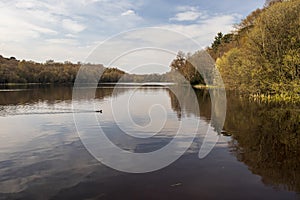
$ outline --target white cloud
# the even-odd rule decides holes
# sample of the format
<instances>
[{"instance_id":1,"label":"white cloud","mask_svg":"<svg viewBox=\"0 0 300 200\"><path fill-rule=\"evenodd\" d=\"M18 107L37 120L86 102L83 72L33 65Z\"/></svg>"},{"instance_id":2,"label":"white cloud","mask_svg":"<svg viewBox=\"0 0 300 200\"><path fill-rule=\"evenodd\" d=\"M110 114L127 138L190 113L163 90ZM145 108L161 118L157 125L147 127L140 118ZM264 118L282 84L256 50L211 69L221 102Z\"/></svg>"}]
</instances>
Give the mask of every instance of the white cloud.
<instances>
[{"instance_id":1,"label":"white cloud","mask_svg":"<svg viewBox=\"0 0 300 200\"><path fill-rule=\"evenodd\" d=\"M125 16L130 16L135 15L135 11L133 10L128 10L124 12L120 15Z\"/></svg>"},{"instance_id":2,"label":"white cloud","mask_svg":"<svg viewBox=\"0 0 300 200\"><path fill-rule=\"evenodd\" d=\"M34 1L20 1L16 3L16 7L18 8L27 9L34 8L36 6Z\"/></svg>"},{"instance_id":3,"label":"white cloud","mask_svg":"<svg viewBox=\"0 0 300 200\"><path fill-rule=\"evenodd\" d=\"M177 7L176 8L177 14L173 17L169 19L172 21L176 21L180 22L189 21L195 21L199 19L204 19L208 17L206 11L199 10L199 8L191 6L179 6Z\"/></svg>"},{"instance_id":4,"label":"white cloud","mask_svg":"<svg viewBox=\"0 0 300 200\"><path fill-rule=\"evenodd\" d=\"M182 12L187 11L196 11L199 9L197 7L193 6L177 6L176 9L176 11Z\"/></svg>"},{"instance_id":5,"label":"white cloud","mask_svg":"<svg viewBox=\"0 0 300 200\"><path fill-rule=\"evenodd\" d=\"M76 38L77 36L73 34L66 34L65 37L72 38Z\"/></svg>"},{"instance_id":6,"label":"white cloud","mask_svg":"<svg viewBox=\"0 0 300 200\"><path fill-rule=\"evenodd\" d=\"M50 44L57 44L70 45L74 45L78 44L77 40L73 39L61 38L57 38L53 39L47 39L46 42L48 42Z\"/></svg>"},{"instance_id":7,"label":"white cloud","mask_svg":"<svg viewBox=\"0 0 300 200\"><path fill-rule=\"evenodd\" d=\"M78 33L82 31L86 28L85 26L73 20L68 19L64 19L62 22L62 24L63 28L64 28L69 31L74 33Z\"/></svg>"},{"instance_id":8,"label":"white cloud","mask_svg":"<svg viewBox=\"0 0 300 200\"><path fill-rule=\"evenodd\" d=\"M175 17L174 17L169 20L174 21L193 21L197 20L201 15L202 17L202 13L194 11L187 11L185 12L181 12L176 14Z\"/></svg>"},{"instance_id":9,"label":"white cloud","mask_svg":"<svg viewBox=\"0 0 300 200\"><path fill-rule=\"evenodd\" d=\"M92 4L100 1L102 0L84 0L81 2L85 5Z\"/></svg>"},{"instance_id":10,"label":"white cloud","mask_svg":"<svg viewBox=\"0 0 300 200\"><path fill-rule=\"evenodd\" d=\"M52 29L52 28L45 26L39 23L34 23L37 22L33 20L31 21L27 19L30 17L30 13L23 13L15 12L7 7L1 7L0 10L0 41L4 42L17 41L22 41L34 38L38 38L42 34L50 35L54 35L57 34L57 31Z\"/></svg>"}]
</instances>

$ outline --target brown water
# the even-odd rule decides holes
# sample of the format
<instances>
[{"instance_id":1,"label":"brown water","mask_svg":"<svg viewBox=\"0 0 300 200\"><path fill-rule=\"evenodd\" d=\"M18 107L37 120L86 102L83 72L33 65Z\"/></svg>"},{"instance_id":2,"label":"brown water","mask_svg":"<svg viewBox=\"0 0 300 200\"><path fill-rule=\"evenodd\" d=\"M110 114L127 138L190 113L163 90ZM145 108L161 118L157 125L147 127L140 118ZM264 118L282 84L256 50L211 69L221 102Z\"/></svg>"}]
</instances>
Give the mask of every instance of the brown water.
<instances>
[{"instance_id":1,"label":"brown water","mask_svg":"<svg viewBox=\"0 0 300 200\"><path fill-rule=\"evenodd\" d=\"M227 95L227 114L223 132L218 143L210 154L203 159L198 159L198 152L202 142L202 137L197 137L188 151L179 159L167 167L157 171L143 174L131 174L117 171L102 164L91 156L81 142L75 128L73 116L74 112L80 113L84 116L95 115L95 109L92 105L90 110L72 110L72 87L64 87L12 86L1 88L0 93L0 199L300 199L300 107L295 105L278 105L254 103L240 98L233 94ZM166 87L150 87L124 86L113 93L115 87L107 85L97 89L94 103L103 109L102 119L105 126L105 130L112 141L128 151L137 152L148 152L161 148L170 141L178 128L176 124L186 117L192 117L204 123L209 123L211 112L210 100L208 91L196 90L197 101L189 97L192 91L182 87L176 86L178 93L177 97ZM112 100L122 107L122 102L126 100L134 89L136 103L131 107L132 120L141 125L145 125L151 121L148 114L143 111L144 107L152 102L159 102L164 106L167 116L166 123L173 124L157 136L149 139L129 139L122 135L117 125L108 116L110 109L109 104ZM120 113L119 120L126 129L127 118ZM140 130L128 128L136 134L144 134ZM160 122L158 110L154 122ZM195 108L198 104L200 108L200 115ZM96 131L95 127L89 127L90 132ZM85 100L77 103L90 103ZM179 105L178 97L183 104Z\"/></svg>"}]
</instances>

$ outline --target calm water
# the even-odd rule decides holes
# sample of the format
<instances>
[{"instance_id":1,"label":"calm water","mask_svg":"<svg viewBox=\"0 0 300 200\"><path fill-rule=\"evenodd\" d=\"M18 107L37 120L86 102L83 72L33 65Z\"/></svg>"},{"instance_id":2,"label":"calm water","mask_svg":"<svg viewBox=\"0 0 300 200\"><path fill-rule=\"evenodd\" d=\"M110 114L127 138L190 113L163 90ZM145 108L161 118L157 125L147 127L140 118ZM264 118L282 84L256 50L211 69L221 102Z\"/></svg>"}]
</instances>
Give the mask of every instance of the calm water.
<instances>
[{"instance_id":1,"label":"calm water","mask_svg":"<svg viewBox=\"0 0 300 200\"><path fill-rule=\"evenodd\" d=\"M91 105L90 109L72 110L72 87L41 87L35 86L3 87L0 91L0 199L300 199L300 106L262 104L246 101L232 94L228 95L227 116L220 140L211 153L204 159L198 159L198 152L202 142L202 127L210 122L211 105L208 91L196 90L197 101L191 97L193 91L177 86L173 87L178 93L177 98L167 87L152 87L122 86L116 90L111 86L107 85L97 89L95 99L75 102L83 105ZM89 117L97 117L110 140L125 150L133 152L150 152L161 148L170 142L175 134L181 121L189 117L200 122L199 135L185 154L171 165L158 171L142 174L132 174L120 172L105 166L92 157L81 142L75 128L73 116L74 112L86 120L87 134L97 132L99 127L89 125ZM151 135L159 129L159 133L150 138L135 138L122 134L123 130L140 137ZM95 109L103 109L103 114L95 113ZM125 108L130 110L131 116L126 115ZM132 121L140 127L130 126ZM196 110L199 105L200 113ZM148 113L150 107L152 112ZM185 131L189 131L188 126Z\"/></svg>"}]
</instances>

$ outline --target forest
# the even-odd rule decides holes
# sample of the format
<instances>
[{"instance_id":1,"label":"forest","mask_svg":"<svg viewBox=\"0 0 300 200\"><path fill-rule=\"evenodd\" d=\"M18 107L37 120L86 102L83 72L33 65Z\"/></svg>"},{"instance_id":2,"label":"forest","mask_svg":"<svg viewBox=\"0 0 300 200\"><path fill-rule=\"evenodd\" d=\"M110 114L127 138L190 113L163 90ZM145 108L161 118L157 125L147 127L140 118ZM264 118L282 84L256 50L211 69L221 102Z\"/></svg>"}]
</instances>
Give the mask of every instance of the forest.
<instances>
[{"instance_id":1,"label":"forest","mask_svg":"<svg viewBox=\"0 0 300 200\"><path fill-rule=\"evenodd\" d=\"M100 64L85 64L79 63L75 64L67 61L63 63L57 62L52 61L54 60L49 60L44 63L39 63L32 61L18 60L14 57L9 58L5 58L0 55L0 84L18 83L22 83L24 84L28 83L51 84L70 84L74 83L77 73L82 65L88 66L84 69L89 69L86 76L88 82L89 78L98 78L100 77L95 77L95 67L103 71L101 76L99 80L100 83L114 83L119 81L124 82L159 82L174 81L175 79L169 73L161 74L148 74L144 75L130 74L116 68L107 68Z\"/></svg>"},{"instance_id":2,"label":"forest","mask_svg":"<svg viewBox=\"0 0 300 200\"><path fill-rule=\"evenodd\" d=\"M262 9L258 9L254 11L238 24L233 32L225 35L218 33L212 45L207 49L210 54L216 61L216 65L222 76L224 82L227 89L237 90L241 93L249 96L254 99L262 100L287 101L299 101L300 97L300 7L300 0L290 0L278 1L268 1L268 4Z\"/></svg>"}]
</instances>

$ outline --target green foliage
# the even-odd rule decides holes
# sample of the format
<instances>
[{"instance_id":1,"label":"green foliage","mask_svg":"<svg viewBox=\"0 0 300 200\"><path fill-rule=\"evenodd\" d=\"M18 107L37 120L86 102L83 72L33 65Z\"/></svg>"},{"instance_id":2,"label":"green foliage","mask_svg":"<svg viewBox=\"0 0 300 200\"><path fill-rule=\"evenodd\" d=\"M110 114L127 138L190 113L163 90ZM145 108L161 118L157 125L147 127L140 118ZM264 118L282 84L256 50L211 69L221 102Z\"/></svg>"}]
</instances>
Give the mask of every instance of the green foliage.
<instances>
[{"instance_id":1,"label":"green foliage","mask_svg":"<svg viewBox=\"0 0 300 200\"><path fill-rule=\"evenodd\" d=\"M211 55L212 58L216 60L217 58L222 56L223 55L232 48L236 47L237 45L237 39L233 33L231 33L223 35L222 33L218 33L214 41L211 46L207 48L207 52Z\"/></svg>"},{"instance_id":2,"label":"green foliage","mask_svg":"<svg viewBox=\"0 0 300 200\"><path fill-rule=\"evenodd\" d=\"M215 38L215 39L211 46L212 46L212 49L216 52L218 48L222 43L223 35L220 31Z\"/></svg>"},{"instance_id":3,"label":"green foliage","mask_svg":"<svg viewBox=\"0 0 300 200\"><path fill-rule=\"evenodd\" d=\"M222 57L217 59L216 64L217 67L222 76L225 85L231 88L232 89L237 89L248 83L249 79L248 81L246 80L249 76L249 71L244 62L246 62L242 59L245 55L238 48L234 48L229 51L229 52L225 53Z\"/></svg>"},{"instance_id":4,"label":"green foliage","mask_svg":"<svg viewBox=\"0 0 300 200\"><path fill-rule=\"evenodd\" d=\"M269 95L278 97L282 96L286 99L299 99L300 91L300 36L299 32L300 28L300 0L280 1L273 3L262 10L258 10L254 12L244 20L243 20L233 38L237 38L237 43L231 42L235 47L231 49L217 60L217 64L227 88L237 89L247 94L266 97Z\"/></svg>"}]
</instances>

